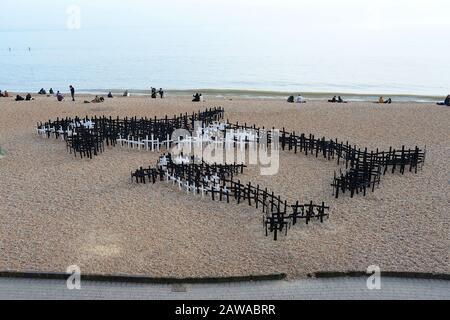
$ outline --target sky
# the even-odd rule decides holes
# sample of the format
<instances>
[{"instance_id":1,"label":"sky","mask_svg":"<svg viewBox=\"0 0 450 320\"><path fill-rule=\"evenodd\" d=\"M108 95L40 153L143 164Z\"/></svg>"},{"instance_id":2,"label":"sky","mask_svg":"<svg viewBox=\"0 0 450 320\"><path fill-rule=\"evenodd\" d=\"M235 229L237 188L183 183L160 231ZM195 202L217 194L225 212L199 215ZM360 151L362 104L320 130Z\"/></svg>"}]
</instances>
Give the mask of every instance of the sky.
<instances>
[{"instance_id":1,"label":"sky","mask_svg":"<svg viewBox=\"0 0 450 320\"><path fill-rule=\"evenodd\" d=\"M244 32L254 32L258 30L278 32L298 32L302 33L320 30L324 32L333 30L347 33L352 36L362 35L368 32L413 32L424 29L439 36L443 35L450 30L450 21L448 17L450 10L450 1L446 0L313 0L168 0L161 1L127 0L2 0L0 15L0 31L17 30L65 29L67 19L67 8L74 4L81 9L82 28L131 28L146 27L197 28L211 28L219 30L225 28L238 28Z\"/></svg>"},{"instance_id":2,"label":"sky","mask_svg":"<svg viewBox=\"0 0 450 320\"><path fill-rule=\"evenodd\" d=\"M309 42L313 45L338 47L347 50L354 49L363 51L368 48L372 49L382 46L389 46L392 52L398 49L399 55L404 54L405 50L414 51L417 46L428 48L432 55L439 46L449 50L450 20L448 16L450 12L450 1L443 0L272 0L128 0L2 0L0 15L0 32L17 31L39 31L66 30L70 16L69 10L74 6L79 9L80 31L101 31L106 35L118 31L148 30L171 38L175 41L189 38L202 37L204 41L219 39L225 41L238 38L250 44L256 41L272 47L286 44L286 40L294 42Z\"/></svg>"}]
</instances>

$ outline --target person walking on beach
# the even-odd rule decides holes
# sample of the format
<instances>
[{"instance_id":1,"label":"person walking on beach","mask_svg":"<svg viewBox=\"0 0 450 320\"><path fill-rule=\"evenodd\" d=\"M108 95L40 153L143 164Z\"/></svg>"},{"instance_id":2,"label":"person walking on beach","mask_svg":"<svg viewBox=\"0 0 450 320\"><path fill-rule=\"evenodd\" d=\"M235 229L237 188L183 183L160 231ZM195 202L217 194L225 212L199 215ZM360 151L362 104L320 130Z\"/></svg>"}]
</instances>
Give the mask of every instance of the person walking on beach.
<instances>
[{"instance_id":1,"label":"person walking on beach","mask_svg":"<svg viewBox=\"0 0 450 320\"><path fill-rule=\"evenodd\" d=\"M71 84L69 87L70 89L72 100L73 101L75 101L75 89Z\"/></svg>"},{"instance_id":2,"label":"person walking on beach","mask_svg":"<svg viewBox=\"0 0 450 320\"><path fill-rule=\"evenodd\" d=\"M163 100L164 92L161 87L158 92L160 96L161 100L162 98Z\"/></svg>"}]
</instances>

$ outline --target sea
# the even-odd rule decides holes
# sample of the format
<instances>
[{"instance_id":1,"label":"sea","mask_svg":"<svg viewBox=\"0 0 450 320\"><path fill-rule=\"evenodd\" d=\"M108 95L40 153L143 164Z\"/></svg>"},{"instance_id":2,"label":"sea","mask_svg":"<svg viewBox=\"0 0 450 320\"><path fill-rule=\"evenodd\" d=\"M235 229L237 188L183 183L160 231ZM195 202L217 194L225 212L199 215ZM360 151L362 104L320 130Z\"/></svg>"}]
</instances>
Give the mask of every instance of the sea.
<instances>
[{"instance_id":1,"label":"sea","mask_svg":"<svg viewBox=\"0 0 450 320\"><path fill-rule=\"evenodd\" d=\"M306 97L320 99L341 95L350 100L372 100L382 96L407 101L439 101L450 93L450 55L434 51L430 48L413 47L391 52L388 47L378 51L369 45L335 44L330 48L330 41L288 41L282 38L269 41L263 37L253 40L246 37L214 36L198 37L188 32L184 33L147 29L123 29L112 32L94 30L8 30L0 31L0 90L35 93L41 88L68 91L69 84L75 86L78 92L94 93L121 92L125 90L138 94L148 94L151 87L163 88L168 95L188 95L198 91L208 95L228 97L234 96L273 99L301 93Z\"/></svg>"}]
</instances>

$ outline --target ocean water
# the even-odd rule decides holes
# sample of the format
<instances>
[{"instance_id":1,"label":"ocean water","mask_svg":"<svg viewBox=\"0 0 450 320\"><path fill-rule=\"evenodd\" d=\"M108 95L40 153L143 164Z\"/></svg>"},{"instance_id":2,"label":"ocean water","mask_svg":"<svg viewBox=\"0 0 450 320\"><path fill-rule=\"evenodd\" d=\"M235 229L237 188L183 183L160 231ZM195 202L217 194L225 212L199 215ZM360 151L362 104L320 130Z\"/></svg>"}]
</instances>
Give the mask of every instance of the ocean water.
<instances>
[{"instance_id":1,"label":"ocean water","mask_svg":"<svg viewBox=\"0 0 450 320\"><path fill-rule=\"evenodd\" d=\"M116 30L83 30L0 31L1 42L0 51L0 89L12 92L36 92L42 87L66 92L71 83L81 92L100 92L110 90L120 91L126 89L143 93L152 86L180 93L207 89L216 95L242 95L272 97L299 93L326 96L338 93L375 96L379 94L413 97L418 100L435 100L450 93L450 55L434 48L419 46L415 44L396 46L394 41L381 48L376 44L363 42L343 43L341 39L329 39L303 38L301 42L291 38L269 36L270 40L263 36L240 35L233 31L224 34L149 28L124 28Z\"/></svg>"}]
</instances>

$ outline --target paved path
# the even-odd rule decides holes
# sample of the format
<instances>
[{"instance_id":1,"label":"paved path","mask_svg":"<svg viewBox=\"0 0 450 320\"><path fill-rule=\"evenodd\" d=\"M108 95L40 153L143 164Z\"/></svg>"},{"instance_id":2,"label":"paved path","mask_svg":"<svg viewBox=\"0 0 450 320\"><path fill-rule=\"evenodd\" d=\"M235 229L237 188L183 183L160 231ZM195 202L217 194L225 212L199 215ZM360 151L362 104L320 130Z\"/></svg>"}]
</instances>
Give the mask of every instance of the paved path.
<instances>
[{"instance_id":1,"label":"paved path","mask_svg":"<svg viewBox=\"0 0 450 320\"><path fill-rule=\"evenodd\" d=\"M208 284L165 285L161 284L143 284L81 281L81 290L67 290L66 282L61 280L48 280L5 278L0 278L0 299L137 299L163 300L170 299L213 299L238 300L255 299L259 300L272 299L278 300L283 299L445 299L450 300L450 281L438 280L388 278L384 277L381 281L381 290L368 290L366 286L366 278L355 278L310 279L287 281L242 282L238 283Z\"/></svg>"}]
</instances>

